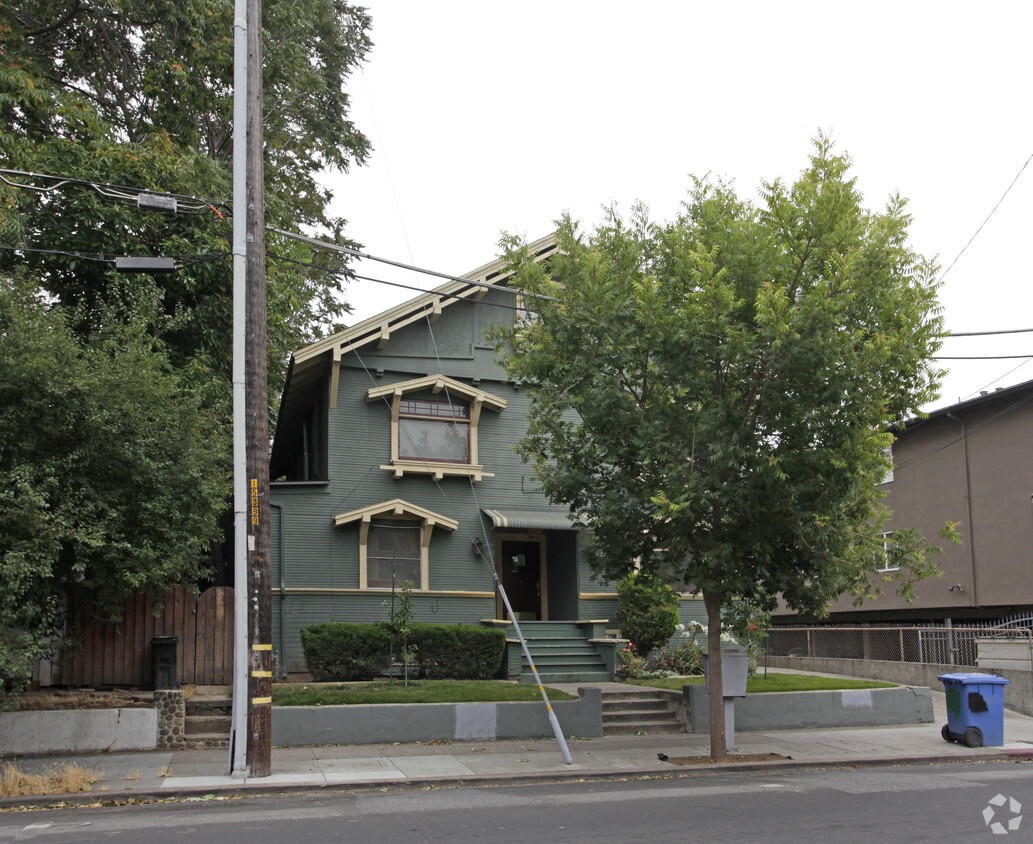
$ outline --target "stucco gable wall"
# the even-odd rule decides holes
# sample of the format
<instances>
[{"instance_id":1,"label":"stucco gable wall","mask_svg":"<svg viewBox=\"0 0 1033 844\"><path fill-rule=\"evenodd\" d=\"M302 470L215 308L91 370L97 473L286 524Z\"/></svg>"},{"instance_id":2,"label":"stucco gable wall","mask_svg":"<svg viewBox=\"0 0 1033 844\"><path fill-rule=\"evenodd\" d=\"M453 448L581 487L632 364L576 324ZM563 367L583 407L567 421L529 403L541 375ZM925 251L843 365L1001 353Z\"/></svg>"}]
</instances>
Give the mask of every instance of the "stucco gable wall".
<instances>
[{"instance_id":1,"label":"stucco gable wall","mask_svg":"<svg viewBox=\"0 0 1033 844\"><path fill-rule=\"evenodd\" d=\"M893 582L885 585L886 594L861 606L862 612L937 613L949 617L973 610L993 615L993 607L1033 605L1033 405L1033 401L1023 402L1024 394L1010 394L921 420L899 435L893 449L895 468L893 481L884 485L886 505L894 511L887 529L917 528L934 541L946 521L958 522L962 545L944 544L935 561L945 574L915 584L916 600L910 606L896 594ZM853 613L849 599L841 599L830 608L833 613ZM971 513L967 493L971 494Z\"/></svg>"}]
</instances>

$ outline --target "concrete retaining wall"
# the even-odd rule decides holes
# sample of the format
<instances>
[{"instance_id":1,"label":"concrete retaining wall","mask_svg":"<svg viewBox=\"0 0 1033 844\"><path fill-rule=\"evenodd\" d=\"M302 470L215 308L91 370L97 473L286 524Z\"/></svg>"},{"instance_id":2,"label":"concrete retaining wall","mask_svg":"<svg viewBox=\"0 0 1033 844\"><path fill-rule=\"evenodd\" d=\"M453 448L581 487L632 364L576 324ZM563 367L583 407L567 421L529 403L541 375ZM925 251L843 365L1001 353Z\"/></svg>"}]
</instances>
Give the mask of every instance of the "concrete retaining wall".
<instances>
[{"instance_id":1,"label":"concrete retaining wall","mask_svg":"<svg viewBox=\"0 0 1033 844\"><path fill-rule=\"evenodd\" d=\"M1033 715L1033 672L1013 669L988 669L976 667L874 660L859 660L812 657L789 657L767 656L762 658L769 666L874 679L907 685L924 686L939 690L943 688L938 676L943 674L959 672L996 674L1009 680L1009 684L1004 687L1004 706L1027 715Z\"/></svg>"},{"instance_id":2,"label":"concrete retaining wall","mask_svg":"<svg viewBox=\"0 0 1033 844\"><path fill-rule=\"evenodd\" d=\"M73 710L13 712L0 714L0 755L37 755L53 753L141 750L154 750L157 742L157 711L152 708L131 708L125 709Z\"/></svg>"},{"instance_id":3,"label":"concrete retaining wall","mask_svg":"<svg viewBox=\"0 0 1033 844\"><path fill-rule=\"evenodd\" d=\"M876 726L903 724L930 723L935 720L930 689L926 687L903 687L899 688L773 693L749 695L734 701L736 730L768 730ZM704 685L684 686L679 710L688 732L709 733L709 696Z\"/></svg>"},{"instance_id":4,"label":"concrete retaining wall","mask_svg":"<svg viewBox=\"0 0 1033 844\"><path fill-rule=\"evenodd\" d=\"M500 702L494 703L438 704L395 704L307 707L275 707L272 716L272 741L275 746L293 746L331 744L366 744L389 742L546 738L554 736L546 708L541 702ZM601 690L586 687L580 700L553 702L553 707L565 736L597 737L602 735L602 713Z\"/></svg>"}]
</instances>

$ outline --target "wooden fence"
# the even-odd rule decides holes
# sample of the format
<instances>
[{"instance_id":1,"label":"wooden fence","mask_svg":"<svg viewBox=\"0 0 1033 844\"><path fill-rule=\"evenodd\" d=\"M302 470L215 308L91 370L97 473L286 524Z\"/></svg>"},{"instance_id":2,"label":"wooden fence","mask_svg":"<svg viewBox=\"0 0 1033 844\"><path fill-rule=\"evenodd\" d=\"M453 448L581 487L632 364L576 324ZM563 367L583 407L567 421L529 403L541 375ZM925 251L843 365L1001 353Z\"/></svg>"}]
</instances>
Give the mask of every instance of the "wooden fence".
<instances>
[{"instance_id":1,"label":"wooden fence","mask_svg":"<svg viewBox=\"0 0 1033 844\"><path fill-rule=\"evenodd\" d=\"M125 601L123 620L112 623L97 623L84 630L84 646L82 652L41 666L35 677L41 684L84 687L117 686L149 688L152 682L151 638L163 636L177 636L177 676L180 684L227 685L232 683L234 622L233 588L215 587L197 595L184 588L177 588L167 596L163 610L155 617L154 604L148 596L139 595Z\"/></svg>"}]
</instances>

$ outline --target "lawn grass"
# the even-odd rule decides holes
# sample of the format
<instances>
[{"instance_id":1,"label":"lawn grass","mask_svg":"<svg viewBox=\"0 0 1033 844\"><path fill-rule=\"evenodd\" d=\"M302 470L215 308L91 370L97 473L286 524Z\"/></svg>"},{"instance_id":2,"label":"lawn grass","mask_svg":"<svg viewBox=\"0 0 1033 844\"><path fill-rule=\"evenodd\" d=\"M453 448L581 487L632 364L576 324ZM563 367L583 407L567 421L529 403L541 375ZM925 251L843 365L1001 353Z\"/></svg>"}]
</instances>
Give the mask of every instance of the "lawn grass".
<instances>
[{"instance_id":1,"label":"lawn grass","mask_svg":"<svg viewBox=\"0 0 1033 844\"><path fill-rule=\"evenodd\" d=\"M806 691L892 688L897 684L875 681L839 678L802 674L770 673L766 678L760 673L747 679L747 694ZM704 676L689 677L631 680L631 684L679 691L686 684L704 684Z\"/></svg>"},{"instance_id":2,"label":"lawn grass","mask_svg":"<svg viewBox=\"0 0 1033 844\"><path fill-rule=\"evenodd\" d=\"M497 681L424 680L410 681L408 688L400 680L386 681L352 683L287 685L274 683L272 694L274 706L317 706L396 703L456 703L542 700L537 686ZM546 688L550 701L571 700L573 696L559 690Z\"/></svg>"}]
</instances>

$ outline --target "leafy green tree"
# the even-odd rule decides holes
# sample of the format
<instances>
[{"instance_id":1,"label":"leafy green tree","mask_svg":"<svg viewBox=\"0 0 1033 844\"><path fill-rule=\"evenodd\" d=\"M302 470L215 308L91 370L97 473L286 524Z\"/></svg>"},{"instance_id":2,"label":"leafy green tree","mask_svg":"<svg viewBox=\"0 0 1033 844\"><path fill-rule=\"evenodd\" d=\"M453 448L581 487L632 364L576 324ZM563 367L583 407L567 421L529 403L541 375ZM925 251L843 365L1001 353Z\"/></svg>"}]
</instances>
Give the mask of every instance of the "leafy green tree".
<instances>
[{"instance_id":1,"label":"leafy green tree","mask_svg":"<svg viewBox=\"0 0 1033 844\"><path fill-rule=\"evenodd\" d=\"M618 604L617 622L623 637L628 639L641 657L645 658L655 649L665 644L675 632L679 619L679 597L669 585L657 576L639 572L631 572L617 583Z\"/></svg>"},{"instance_id":2,"label":"leafy green tree","mask_svg":"<svg viewBox=\"0 0 1033 844\"><path fill-rule=\"evenodd\" d=\"M202 561L225 501L226 450L222 421L209 412L209 402L170 368L143 329L113 319L107 331L83 345L75 340L62 310L47 305L36 294L33 280L0 273L0 583L0 692L3 679L25 680L35 660L64 638L66 614L72 607L85 618L117 616L125 597L144 591L159 597L177 583L193 584L203 575Z\"/></svg>"},{"instance_id":3,"label":"leafy green tree","mask_svg":"<svg viewBox=\"0 0 1033 844\"><path fill-rule=\"evenodd\" d=\"M180 270L155 281L121 278L109 263L88 261L74 254L0 253L0 267L29 266L45 291L75 311L75 330L83 336L99 329L113 301L124 311L141 285L160 292L158 311L148 314L152 332L166 343L171 361L202 376L229 376L231 322L228 201L231 195L233 0L30 0L0 4L0 162L8 168L204 198L216 204L199 216L169 216L104 196L87 186L72 183L44 194L0 184L0 246L108 255L163 255L182 259ZM310 228L343 244L344 220L329 214L330 192L319 183L322 172L363 162L370 146L349 120L345 80L370 49L368 15L341 0L267 0L264 4L267 222L286 229ZM343 258L271 236L268 250L284 259L269 262L270 372L276 384L288 351L311 338L316 331L335 326L345 311L337 275L300 265L311 262L332 270L345 269ZM18 181L53 187L54 182L24 178Z\"/></svg>"},{"instance_id":4,"label":"leafy green tree","mask_svg":"<svg viewBox=\"0 0 1033 844\"><path fill-rule=\"evenodd\" d=\"M875 486L888 467L889 430L935 397L939 373L930 361L943 333L932 264L909 248L906 201L894 195L881 213L867 210L849 172L849 160L819 136L808 167L793 184L766 183L757 206L742 200L722 181L696 180L681 214L669 223L652 222L640 206L628 221L613 212L589 234L565 217L558 228L561 253L546 270L531 262L515 239L506 242L520 288L556 298L541 301L536 319L519 326L499 349L511 377L526 385L532 397L528 432L518 446L546 494L593 531L600 569L618 578L638 559L645 570L702 593L707 608L709 651L720 654L721 612L738 598L761 610L772 609L780 595L791 608L819 614L840 593L875 594L881 589L885 513ZM909 573L900 589L933 572L932 546L913 530L896 532L894 554ZM723 708L717 695L711 698L711 754L725 756ZM711 678L720 685L720 657L716 657Z\"/></svg>"}]
</instances>

